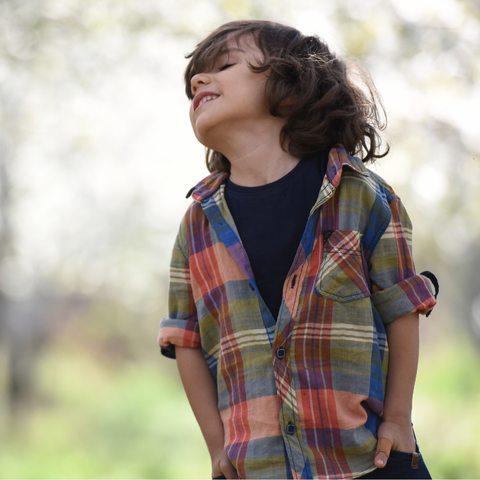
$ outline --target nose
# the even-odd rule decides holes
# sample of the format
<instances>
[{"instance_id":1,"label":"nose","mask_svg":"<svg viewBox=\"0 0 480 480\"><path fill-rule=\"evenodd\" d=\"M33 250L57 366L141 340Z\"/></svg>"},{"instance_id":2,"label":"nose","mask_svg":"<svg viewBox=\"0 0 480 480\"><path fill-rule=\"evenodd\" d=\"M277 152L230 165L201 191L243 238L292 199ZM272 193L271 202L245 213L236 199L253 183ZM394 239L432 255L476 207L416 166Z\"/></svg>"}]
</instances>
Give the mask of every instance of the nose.
<instances>
[{"instance_id":1,"label":"nose","mask_svg":"<svg viewBox=\"0 0 480 480\"><path fill-rule=\"evenodd\" d=\"M202 73L201 73L194 75L191 79L191 91L192 95L195 95L200 85L207 85L212 82L208 74Z\"/></svg>"}]
</instances>

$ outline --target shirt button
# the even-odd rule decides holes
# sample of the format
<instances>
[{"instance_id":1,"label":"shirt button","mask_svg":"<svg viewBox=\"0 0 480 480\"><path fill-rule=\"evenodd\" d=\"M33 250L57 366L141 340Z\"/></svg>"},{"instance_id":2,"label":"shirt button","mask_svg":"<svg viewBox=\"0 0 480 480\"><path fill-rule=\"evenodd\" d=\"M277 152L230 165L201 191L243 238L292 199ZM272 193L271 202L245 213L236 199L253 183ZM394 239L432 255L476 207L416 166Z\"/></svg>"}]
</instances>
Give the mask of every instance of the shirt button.
<instances>
[{"instance_id":1,"label":"shirt button","mask_svg":"<svg viewBox=\"0 0 480 480\"><path fill-rule=\"evenodd\" d=\"M296 428L294 424L290 423L287 426L286 430L287 434L292 435L295 433Z\"/></svg>"},{"instance_id":2,"label":"shirt button","mask_svg":"<svg viewBox=\"0 0 480 480\"><path fill-rule=\"evenodd\" d=\"M276 355L278 359L282 359L286 356L286 352L284 348L280 348L276 350Z\"/></svg>"}]
</instances>

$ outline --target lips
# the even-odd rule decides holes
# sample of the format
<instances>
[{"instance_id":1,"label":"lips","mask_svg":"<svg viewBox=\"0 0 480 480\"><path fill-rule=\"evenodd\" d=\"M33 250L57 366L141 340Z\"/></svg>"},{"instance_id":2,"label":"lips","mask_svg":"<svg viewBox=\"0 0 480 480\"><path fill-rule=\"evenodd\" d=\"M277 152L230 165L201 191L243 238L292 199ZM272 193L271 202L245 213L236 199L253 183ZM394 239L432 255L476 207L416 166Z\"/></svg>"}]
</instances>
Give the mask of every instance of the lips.
<instances>
[{"instance_id":1,"label":"lips","mask_svg":"<svg viewBox=\"0 0 480 480\"><path fill-rule=\"evenodd\" d=\"M194 111L195 111L203 104L211 100L213 100L219 97L219 95L212 92L200 92L195 96L193 106Z\"/></svg>"}]
</instances>

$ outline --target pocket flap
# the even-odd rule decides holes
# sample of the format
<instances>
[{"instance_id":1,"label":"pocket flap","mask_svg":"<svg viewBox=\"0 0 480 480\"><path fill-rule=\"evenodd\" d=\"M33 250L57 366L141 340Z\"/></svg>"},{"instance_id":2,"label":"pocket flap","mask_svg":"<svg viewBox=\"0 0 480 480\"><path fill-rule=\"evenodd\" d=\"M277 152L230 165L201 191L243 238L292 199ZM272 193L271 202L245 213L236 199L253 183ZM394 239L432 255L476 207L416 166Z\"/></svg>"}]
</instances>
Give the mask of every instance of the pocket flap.
<instances>
[{"instance_id":1,"label":"pocket flap","mask_svg":"<svg viewBox=\"0 0 480 480\"><path fill-rule=\"evenodd\" d=\"M323 253L321 266L316 281L316 289L318 294L326 298L341 302L346 302L360 299L371 296L367 281L363 264L361 249L361 241L363 236L360 232L354 231L336 231L326 231L323 235Z\"/></svg>"}]
</instances>

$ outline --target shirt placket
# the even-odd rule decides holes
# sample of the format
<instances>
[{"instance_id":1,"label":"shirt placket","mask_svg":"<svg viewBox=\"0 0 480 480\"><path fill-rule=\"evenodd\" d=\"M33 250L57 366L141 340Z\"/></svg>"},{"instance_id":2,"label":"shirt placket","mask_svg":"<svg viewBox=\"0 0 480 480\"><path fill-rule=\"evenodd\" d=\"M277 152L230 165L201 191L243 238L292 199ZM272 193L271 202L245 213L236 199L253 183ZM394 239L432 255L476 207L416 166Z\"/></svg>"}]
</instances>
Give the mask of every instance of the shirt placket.
<instances>
[{"instance_id":1,"label":"shirt placket","mask_svg":"<svg viewBox=\"0 0 480 480\"><path fill-rule=\"evenodd\" d=\"M273 363L278 396L280 401L280 425L290 466L296 472L301 474L304 470L308 455L305 450L300 427L293 374L290 361L290 350L291 332L300 299L303 284L308 268L308 261L304 260L296 271L287 277L284 288L284 303L281 308L273 348ZM279 328L284 325L283 329Z\"/></svg>"},{"instance_id":2,"label":"shirt placket","mask_svg":"<svg viewBox=\"0 0 480 480\"><path fill-rule=\"evenodd\" d=\"M284 285L282 305L277 323L273 347L273 362L278 395L281 403L280 420L281 428L290 465L297 475L307 478L311 477L308 455L300 426L294 381L294 366L291 362L290 347L292 332L299 315L299 305L305 279L309 271L309 259L315 245L315 240L321 237L322 227L318 221L319 210L333 195L338 182L333 183L326 177L319 194L318 199L312 209L300 247L305 249L302 256L303 262L295 261ZM334 164L331 173L336 175L338 166ZM299 256L297 251L296 261Z\"/></svg>"}]
</instances>

